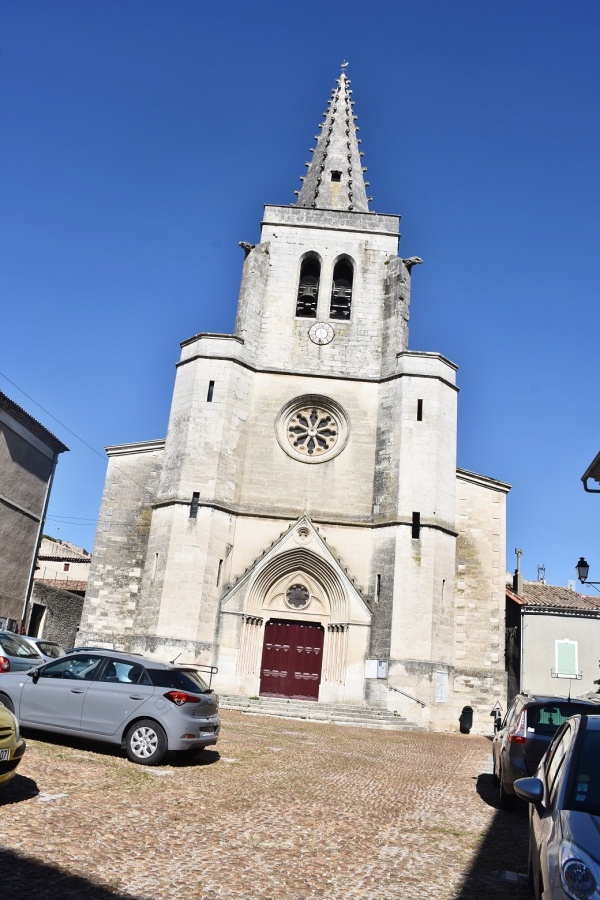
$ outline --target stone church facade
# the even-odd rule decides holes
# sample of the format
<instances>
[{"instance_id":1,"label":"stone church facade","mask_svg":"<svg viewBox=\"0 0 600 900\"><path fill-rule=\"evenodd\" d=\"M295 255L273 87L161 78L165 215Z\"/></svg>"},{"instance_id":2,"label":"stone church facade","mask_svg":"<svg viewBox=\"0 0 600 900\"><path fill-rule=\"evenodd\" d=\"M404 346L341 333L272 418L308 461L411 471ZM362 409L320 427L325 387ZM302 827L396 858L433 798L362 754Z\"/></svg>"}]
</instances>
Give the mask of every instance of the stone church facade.
<instances>
[{"instance_id":1,"label":"stone church facade","mask_svg":"<svg viewBox=\"0 0 600 900\"><path fill-rule=\"evenodd\" d=\"M107 447L109 463L78 644L99 643L164 658L218 665L217 689L228 693L302 698L308 701L388 708L435 729L456 729L461 709L468 704L475 710L474 730L488 730L490 707L506 695L503 653L506 483L456 468L457 397L456 366L441 354L407 349L411 271L421 260L399 257L399 216L369 212L350 83L343 71L335 86L296 204L265 207L259 244L241 244L246 252L234 335L200 333L182 343L166 440Z\"/></svg>"}]
</instances>

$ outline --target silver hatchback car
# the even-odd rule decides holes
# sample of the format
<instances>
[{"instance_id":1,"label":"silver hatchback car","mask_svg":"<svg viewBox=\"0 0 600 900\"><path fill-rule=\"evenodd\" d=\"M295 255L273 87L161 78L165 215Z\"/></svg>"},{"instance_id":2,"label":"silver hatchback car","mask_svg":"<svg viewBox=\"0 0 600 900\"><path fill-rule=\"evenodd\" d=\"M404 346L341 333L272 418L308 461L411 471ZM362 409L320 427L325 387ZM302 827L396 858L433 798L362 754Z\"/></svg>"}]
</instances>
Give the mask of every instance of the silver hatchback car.
<instances>
[{"instance_id":1,"label":"silver hatchback car","mask_svg":"<svg viewBox=\"0 0 600 900\"><path fill-rule=\"evenodd\" d=\"M530 803L529 879L537 900L561 900L565 898L600 899L600 715L577 715L567 720L557 732L535 776L516 780L513 786L517 795Z\"/></svg>"},{"instance_id":2,"label":"silver hatchback car","mask_svg":"<svg viewBox=\"0 0 600 900\"><path fill-rule=\"evenodd\" d=\"M161 663L138 656L105 650L74 652L33 670L0 676L0 701L14 712L22 726L121 745L132 762L148 765L159 764L169 751L197 750L216 743L221 723L218 713L218 696L204 680L197 668Z\"/></svg>"}]
</instances>

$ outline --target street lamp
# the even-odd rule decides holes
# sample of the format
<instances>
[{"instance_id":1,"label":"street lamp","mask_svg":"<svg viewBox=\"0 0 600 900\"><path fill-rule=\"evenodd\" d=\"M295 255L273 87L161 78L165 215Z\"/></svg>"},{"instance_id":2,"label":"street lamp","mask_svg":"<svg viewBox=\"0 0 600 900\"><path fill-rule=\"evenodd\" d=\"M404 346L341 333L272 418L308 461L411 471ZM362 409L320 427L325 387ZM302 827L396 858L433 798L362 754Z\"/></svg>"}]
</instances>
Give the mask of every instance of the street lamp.
<instances>
[{"instance_id":1,"label":"street lamp","mask_svg":"<svg viewBox=\"0 0 600 900\"><path fill-rule=\"evenodd\" d=\"M577 573L578 578L581 583L597 587L600 583L600 582L588 582L587 579L589 572L589 565L584 557L580 557L580 558L575 568Z\"/></svg>"}]
</instances>

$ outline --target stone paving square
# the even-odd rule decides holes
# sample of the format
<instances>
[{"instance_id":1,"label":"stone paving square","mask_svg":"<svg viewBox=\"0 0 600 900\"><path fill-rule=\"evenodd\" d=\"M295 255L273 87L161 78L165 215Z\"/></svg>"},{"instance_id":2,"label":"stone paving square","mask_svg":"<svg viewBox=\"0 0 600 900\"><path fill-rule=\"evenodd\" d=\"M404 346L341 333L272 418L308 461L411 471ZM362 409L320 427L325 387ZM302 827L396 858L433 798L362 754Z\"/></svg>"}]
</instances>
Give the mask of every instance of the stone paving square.
<instances>
[{"instance_id":1,"label":"stone paving square","mask_svg":"<svg viewBox=\"0 0 600 900\"><path fill-rule=\"evenodd\" d=\"M38 900L216 900L222 898L277 900L378 900L425 897L461 900L526 897L527 811L498 811L490 771L491 742L481 736L385 731L255 716L224 710L222 737L217 747L188 760L169 759L167 764L153 769L134 765L117 751L104 745L27 734L28 750L16 778L0 792L0 880L2 898L33 896Z\"/></svg>"}]
</instances>

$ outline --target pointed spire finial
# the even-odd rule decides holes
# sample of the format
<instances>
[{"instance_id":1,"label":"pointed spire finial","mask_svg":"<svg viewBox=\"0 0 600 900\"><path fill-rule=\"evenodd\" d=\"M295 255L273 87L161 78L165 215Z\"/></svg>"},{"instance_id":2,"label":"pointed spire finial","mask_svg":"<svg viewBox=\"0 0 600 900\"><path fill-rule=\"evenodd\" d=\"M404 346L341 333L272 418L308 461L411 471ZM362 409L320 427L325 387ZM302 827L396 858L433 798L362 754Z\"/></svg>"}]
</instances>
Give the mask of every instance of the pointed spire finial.
<instances>
[{"instance_id":1,"label":"pointed spire finial","mask_svg":"<svg viewBox=\"0 0 600 900\"><path fill-rule=\"evenodd\" d=\"M300 207L365 212L369 211L361 161L363 155L359 149L358 128L353 110L353 103L350 99L349 81L346 75L348 63L345 59L341 64L341 72L324 114L324 121L319 124L322 134L315 136L318 145L314 148L312 161L307 166L307 172L296 205Z\"/></svg>"}]
</instances>

